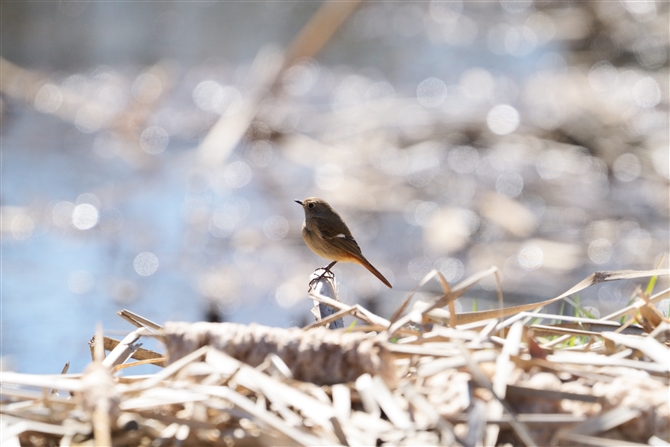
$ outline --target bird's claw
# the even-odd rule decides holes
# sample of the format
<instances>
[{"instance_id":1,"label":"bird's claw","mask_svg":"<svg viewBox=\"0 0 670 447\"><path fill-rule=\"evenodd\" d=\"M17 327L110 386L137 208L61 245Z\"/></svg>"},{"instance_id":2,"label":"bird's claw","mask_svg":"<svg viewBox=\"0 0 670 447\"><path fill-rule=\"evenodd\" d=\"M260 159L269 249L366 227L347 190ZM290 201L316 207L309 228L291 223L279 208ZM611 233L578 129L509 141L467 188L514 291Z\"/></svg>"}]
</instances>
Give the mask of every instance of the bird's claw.
<instances>
[{"instance_id":1,"label":"bird's claw","mask_svg":"<svg viewBox=\"0 0 670 447\"><path fill-rule=\"evenodd\" d=\"M325 278L330 279L334 279L334 273L327 267L322 267L324 268L319 268L315 270L315 273L320 270L324 270L322 271L324 272L314 278L310 281L308 287L309 285L308 292L310 292L313 288L313 284Z\"/></svg>"}]
</instances>

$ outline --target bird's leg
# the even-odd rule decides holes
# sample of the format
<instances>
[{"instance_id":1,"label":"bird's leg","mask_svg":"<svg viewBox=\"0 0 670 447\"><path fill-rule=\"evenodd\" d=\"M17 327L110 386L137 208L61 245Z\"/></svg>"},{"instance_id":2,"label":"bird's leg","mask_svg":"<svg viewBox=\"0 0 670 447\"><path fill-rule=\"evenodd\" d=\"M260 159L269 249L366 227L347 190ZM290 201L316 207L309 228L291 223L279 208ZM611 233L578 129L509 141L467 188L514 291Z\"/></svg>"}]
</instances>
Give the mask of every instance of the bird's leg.
<instances>
[{"instance_id":1,"label":"bird's leg","mask_svg":"<svg viewBox=\"0 0 670 447\"><path fill-rule=\"evenodd\" d=\"M309 288L311 291L312 285L313 283L322 279L328 275L329 275L330 278L334 278L334 274L331 270L331 268L339 261L333 261L325 267L324 268L316 269L318 270L323 269L324 271L319 276L312 279L309 284Z\"/></svg>"},{"instance_id":2,"label":"bird's leg","mask_svg":"<svg viewBox=\"0 0 670 447\"><path fill-rule=\"evenodd\" d=\"M320 278L324 276L326 273L330 273L333 277L334 276L333 271L332 273L331 268L339 261L333 261L324 268L324 272L321 276Z\"/></svg>"}]
</instances>

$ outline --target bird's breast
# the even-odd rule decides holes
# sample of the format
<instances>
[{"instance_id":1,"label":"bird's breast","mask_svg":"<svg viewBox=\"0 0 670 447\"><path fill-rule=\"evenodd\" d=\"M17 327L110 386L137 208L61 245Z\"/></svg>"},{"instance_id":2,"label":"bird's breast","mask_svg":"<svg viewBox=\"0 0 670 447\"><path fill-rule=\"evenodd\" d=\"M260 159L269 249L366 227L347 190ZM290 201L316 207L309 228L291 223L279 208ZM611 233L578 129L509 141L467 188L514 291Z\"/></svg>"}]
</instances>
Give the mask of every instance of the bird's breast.
<instances>
[{"instance_id":1,"label":"bird's breast","mask_svg":"<svg viewBox=\"0 0 670 447\"><path fill-rule=\"evenodd\" d=\"M346 251L336 246L332 243L322 237L318 229L310 228L310 224L303 224L302 231L302 236L305 243L313 252L319 256L331 260L344 261L353 262L348 259L350 256Z\"/></svg>"}]
</instances>

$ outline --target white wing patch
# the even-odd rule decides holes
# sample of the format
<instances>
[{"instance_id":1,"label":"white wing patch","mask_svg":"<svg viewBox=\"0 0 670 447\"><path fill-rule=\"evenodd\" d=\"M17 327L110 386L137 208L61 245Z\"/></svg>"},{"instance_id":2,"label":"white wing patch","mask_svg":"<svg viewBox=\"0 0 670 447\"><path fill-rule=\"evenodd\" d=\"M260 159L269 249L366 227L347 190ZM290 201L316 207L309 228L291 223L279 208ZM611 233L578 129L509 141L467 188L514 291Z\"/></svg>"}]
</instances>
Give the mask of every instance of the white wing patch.
<instances>
[{"instance_id":1,"label":"white wing patch","mask_svg":"<svg viewBox=\"0 0 670 447\"><path fill-rule=\"evenodd\" d=\"M344 234L338 234L334 237L346 239L346 235Z\"/></svg>"}]
</instances>

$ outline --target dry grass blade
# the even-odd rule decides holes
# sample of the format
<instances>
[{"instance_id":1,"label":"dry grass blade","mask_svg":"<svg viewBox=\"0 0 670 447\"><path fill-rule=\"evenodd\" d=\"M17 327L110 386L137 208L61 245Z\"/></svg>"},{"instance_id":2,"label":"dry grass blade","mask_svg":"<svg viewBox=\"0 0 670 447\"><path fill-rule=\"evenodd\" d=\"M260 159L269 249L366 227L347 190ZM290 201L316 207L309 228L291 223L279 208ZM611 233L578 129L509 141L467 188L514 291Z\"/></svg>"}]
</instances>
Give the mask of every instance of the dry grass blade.
<instances>
[{"instance_id":1,"label":"dry grass blade","mask_svg":"<svg viewBox=\"0 0 670 447\"><path fill-rule=\"evenodd\" d=\"M206 388L195 385L194 391L202 390L206 394L222 398L230 402L257 420L281 433L298 445L306 446L325 445L333 445L333 442L325 442L319 438L302 431L289 426L280 418L274 414L260 407L246 397L227 387L208 387Z\"/></svg>"},{"instance_id":2,"label":"dry grass blade","mask_svg":"<svg viewBox=\"0 0 670 447\"><path fill-rule=\"evenodd\" d=\"M152 388L162 381L170 377L190 363L195 361L203 357L207 354L209 348L208 346L204 346L173 362L158 373L143 381L138 382L130 386L130 390L137 391Z\"/></svg>"},{"instance_id":3,"label":"dry grass blade","mask_svg":"<svg viewBox=\"0 0 670 447\"><path fill-rule=\"evenodd\" d=\"M597 403L599 398L591 394L581 394L562 391L555 391L544 389L540 389L517 386L511 385L507 385L506 390L506 395L517 397L528 397L540 399L561 400L565 399L593 403ZM546 416L540 420L548 422Z\"/></svg>"},{"instance_id":4,"label":"dry grass blade","mask_svg":"<svg viewBox=\"0 0 670 447\"><path fill-rule=\"evenodd\" d=\"M636 320L649 332L651 332L663 322L669 322L668 318L665 318L653 305L646 293L638 293L639 298L636 303L637 312L635 315Z\"/></svg>"},{"instance_id":5,"label":"dry grass blade","mask_svg":"<svg viewBox=\"0 0 670 447\"><path fill-rule=\"evenodd\" d=\"M345 385L341 384L333 385L332 390L333 406L335 414L338 419L344 420L348 420L351 415L351 394L349 388Z\"/></svg>"},{"instance_id":6,"label":"dry grass blade","mask_svg":"<svg viewBox=\"0 0 670 447\"><path fill-rule=\"evenodd\" d=\"M524 445L528 447L537 446L526 427L514 418L515 413L504 400L495 393L491 384L481 370L477 363L473 361L469 351L462 342L458 342L457 344L461 349L465 358L468 368L474 380L481 386L491 392L496 399L502 406L505 411L512 416L510 423L513 429Z\"/></svg>"},{"instance_id":7,"label":"dry grass blade","mask_svg":"<svg viewBox=\"0 0 670 447\"><path fill-rule=\"evenodd\" d=\"M141 344L134 344L141 336L153 333L148 328L139 328L129 334L120 342L117 345L111 352L102 362L103 366L111 368L123 363L135 353L140 348Z\"/></svg>"},{"instance_id":8,"label":"dry grass blade","mask_svg":"<svg viewBox=\"0 0 670 447\"><path fill-rule=\"evenodd\" d=\"M596 319L553 314L522 312L501 323L496 327L497 331L503 329L511 324L524 318L531 318L535 320L567 321L575 324L560 324L544 325L544 327L571 329L578 329L596 332L614 331L636 335L641 335L646 332L639 326L631 326L625 327L619 323L601 319ZM543 325L535 324L531 327L542 327Z\"/></svg>"},{"instance_id":9,"label":"dry grass blade","mask_svg":"<svg viewBox=\"0 0 670 447\"><path fill-rule=\"evenodd\" d=\"M530 326L534 331L536 335L541 336L561 334L566 334L572 336L597 336L601 335L601 332L586 330L582 329L578 329L574 327L566 327L563 325L539 325L535 324Z\"/></svg>"},{"instance_id":10,"label":"dry grass blade","mask_svg":"<svg viewBox=\"0 0 670 447\"><path fill-rule=\"evenodd\" d=\"M507 382L514 368L514 364L511 362L510 357L519 355L521 340L523 333L523 322L517 321L510 329L501 353L496 360L496 371L493 380L492 389L495 394L500 400L505 399L507 386ZM496 445L500 427L494 424L487 427L485 442L486 445ZM496 402L492 402L492 407L489 412L489 415L494 418L499 418L503 413L503 408L502 403Z\"/></svg>"},{"instance_id":11,"label":"dry grass blade","mask_svg":"<svg viewBox=\"0 0 670 447\"><path fill-rule=\"evenodd\" d=\"M391 323L395 323L401 316L418 290L425 285L428 281L434 277L439 274L441 275L438 270L430 270L422 279L404 298L401 303L391 316L390 321ZM449 287L445 279L443 285L443 291L445 288L444 284L446 283L447 291ZM442 275L441 282L444 278Z\"/></svg>"},{"instance_id":12,"label":"dry grass blade","mask_svg":"<svg viewBox=\"0 0 670 447\"><path fill-rule=\"evenodd\" d=\"M64 366L61 371L61 375L63 375L67 373L69 369L70 365L70 362L66 362L66 363ZM58 390L54 388L54 389L51 390L49 394L52 395L57 394Z\"/></svg>"},{"instance_id":13,"label":"dry grass blade","mask_svg":"<svg viewBox=\"0 0 670 447\"><path fill-rule=\"evenodd\" d=\"M352 312L353 315L371 325L378 325L387 328L391 325L389 321L370 312L366 309L359 305L350 306L341 302L325 296L318 294L313 291L311 291L309 295L311 299L327 305L341 311L347 310Z\"/></svg>"},{"instance_id":14,"label":"dry grass blade","mask_svg":"<svg viewBox=\"0 0 670 447\"><path fill-rule=\"evenodd\" d=\"M568 414L560 413L534 414L518 413L513 417L518 421L527 425L549 424L556 425L574 424L584 422L587 418L584 416L577 416ZM491 424L497 424L503 426L509 426L509 423L512 418L512 415L504 415L497 419L490 418L486 421ZM467 422L467 415L458 415L452 419L457 422Z\"/></svg>"},{"instance_id":15,"label":"dry grass blade","mask_svg":"<svg viewBox=\"0 0 670 447\"><path fill-rule=\"evenodd\" d=\"M279 74L283 63L283 57L280 51L275 48L267 47L260 50L252 64L246 77L249 81L247 88L250 92L243 102L240 111L230 116L222 115L210 130L202 141L198 149L198 154L202 165L208 167L220 165L228 158L249 127L258 112L261 101L266 97L267 93Z\"/></svg>"},{"instance_id":16,"label":"dry grass blade","mask_svg":"<svg viewBox=\"0 0 670 447\"><path fill-rule=\"evenodd\" d=\"M290 386L276 380L238 361L222 352L212 349L207 356L207 362L215 366L221 366L223 372L233 369L237 371L235 380L241 385L248 389L261 393L271 402L287 407L292 406L323 427L332 426L331 420L335 415L331 407L300 391ZM206 388L198 388L205 392ZM220 387L212 387L216 390ZM337 438L333 431L333 437Z\"/></svg>"},{"instance_id":17,"label":"dry grass blade","mask_svg":"<svg viewBox=\"0 0 670 447\"><path fill-rule=\"evenodd\" d=\"M108 366L103 366L104 354L104 345L101 325L97 326L95 337L94 355L95 359L86 369L81 379L81 387L77 392L75 396L81 407L89 414L93 427L94 446L100 447L113 445L111 431L118 417L120 396Z\"/></svg>"},{"instance_id":18,"label":"dry grass blade","mask_svg":"<svg viewBox=\"0 0 670 447\"><path fill-rule=\"evenodd\" d=\"M400 388L403 394L415 411L421 414L425 419L427 423L427 427L432 428L434 427L449 434L453 441L465 446L467 443L454 433L454 426L437 412L425 396L417 391L409 382L404 382ZM451 441L447 445L453 444Z\"/></svg>"},{"instance_id":19,"label":"dry grass blade","mask_svg":"<svg viewBox=\"0 0 670 447\"><path fill-rule=\"evenodd\" d=\"M601 318L603 320L611 320L622 316L636 309L637 307L637 302L632 304ZM652 304L657 303L669 297L670 297L670 288L662 291L654 295L649 299L649 303Z\"/></svg>"},{"instance_id":20,"label":"dry grass blade","mask_svg":"<svg viewBox=\"0 0 670 447\"><path fill-rule=\"evenodd\" d=\"M485 443L485 438L487 430L487 414L486 403L479 399L475 399L468 413L467 423L468 431L466 438L464 440L464 445L468 447L472 447L486 445L490 445Z\"/></svg>"},{"instance_id":21,"label":"dry grass blade","mask_svg":"<svg viewBox=\"0 0 670 447\"><path fill-rule=\"evenodd\" d=\"M359 318L373 326L381 326L387 330L391 323L387 320L371 312L362 306L358 304L354 306L355 310L354 315Z\"/></svg>"},{"instance_id":22,"label":"dry grass blade","mask_svg":"<svg viewBox=\"0 0 670 447\"><path fill-rule=\"evenodd\" d=\"M585 435L595 435L609 430L632 420L641 414L639 410L626 407L620 407L609 411L597 417L590 419L568 429L559 430L555 438L557 442L566 435L572 434Z\"/></svg>"},{"instance_id":23,"label":"dry grass blade","mask_svg":"<svg viewBox=\"0 0 670 447\"><path fill-rule=\"evenodd\" d=\"M374 397L383 411L396 428L403 430L407 430L411 428L412 424L409 418L380 376L375 376L372 380L372 385L371 389Z\"/></svg>"},{"instance_id":24,"label":"dry grass blade","mask_svg":"<svg viewBox=\"0 0 670 447\"><path fill-rule=\"evenodd\" d=\"M158 358L142 360L135 362L120 364L113 367L114 372L133 367L144 365L155 365L161 367L165 365L167 358L165 357L158 357Z\"/></svg>"},{"instance_id":25,"label":"dry grass blade","mask_svg":"<svg viewBox=\"0 0 670 447\"><path fill-rule=\"evenodd\" d=\"M372 378L369 374L364 374L356 379L355 386L365 410L369 414L375 417L381 417L381 410L376 399L374 397Z\"/></svg>"},{"instance_id":26,"label":"dry grass blade","mask_svg":"<svg viewBox=\"0 0 670 447\"><path fill-rule=\"evenodd\" d=\"M455 286L452 289L453 292L459 292L466 291L474 285L486 277L494 273L498 270L497 267L490 267L471 276Z\"/></svg>"},{"instance_id":27,"label":"dry grass blade","mask_svg":"<svg viewBox=\"0 0 670 447\"><path fill-rule=\"evenodd\" d=\"M343 2L326 0L290 44L286 52L286 67L291 65L301 58L308 57L314 57L326 44L337 30L358 6L361 0L354 0Z\"/></svg>"},{"instance_id":28,"label":"dry grass blade","mask_svg":"<svg viewBox=\"0 0 670 447\"><path fill-rule=\"evenodd\" d=\"M435 357L452 357L458 354L459 351L452 346L444 347L439 346L439 344L435 343L415 344L405 343L388 343L388 342L383 345L389 352L396 354L407 356L412 356L419 355Z\"/></svg>"},{"instance_id":29,"label":"dry grass blade","mask_svg":"<svg viewBox=\"0 0 670 447\"><path fill-rule=\"evenodd\" d=\"M428 273L414 290L406 297L401 306L394 314L394 316L399 315L406 307L409 301L419 288L429 280L436 276L438 277L445 293L435 298L425 305L415 311L398 318L389 329L390 334L396 333L401 327L412 321L420 321L421 317L428 315L432 311L439 307L450 304L450 313L446 316L452 325L455 313L453 301L464 294L470 288L483 278L492 274L498 269L493 267L473 275L460 283L453 288L450 288L445 278L439 271L435 270ZM456 321L460 321L457 317Z\"/></svg>"},{"instance_id":30,"label":"dry grass blade","mask_svg":"<svg viewBox=\"0 0 670 447\"><path fill-rule=\"evenodd\" d=\"M670 340L670 323L663 322L653 330L648 336L663 342Z\"/></svg>"},{"instance_id":31,"label":"dry grass blade","mask_svg":"<svg viewBox=\"0 0 670 447\"><path fill-rule=\"evenodd\" d=\"M638 447L647 446L650 444L645 444L623 441L618 439L616 440L601 437L597 437L568 433L560 439L568 443L560 445L573 446L577 445L585 447Z\"/></svg>"},{"instance_id":32,"label":"dry grass blade","mask_svg":"<svg viewBox=\"0 0 670 447\"><path fill-rule=\"evenodd\" d=\"M67 377L63 377L59 375L44 375L26 374L2 371L4 372L0 372L0 382L3 386L10 384L21 386L29 386L50 389L55 388L59 390L73 392L81 389L81 384L78 380Z\"/></svg>"},{"instance_id":33,"label":"dry grass blade","mask_svg":"<svg viewBox=\"0 0 670 447\"><path fill-rule=\"evenodd\" d=\"M565 351L558 351L553 354L546 357L548 361L563 364L599 366L618 366L646 371L650 373L670 377L670 373L666 364L651 363L635 360L625 359L621 359L610 356L604 356L592 353L585 353Z\"/></svg>"},{"instance_id":34,"label":"dry grass blade","mask_svg":"<svg viewBox=\"0 0 670 447\"><path fill-rule=\"evenodd\" d=\"M348 309L344 309L329 315L329 316L319 319L315 322L309 325L304 327L303 330L309 330L318 327L329 325L329 328L333 329L338 328L338 329L343 327L342 325L338 325L335 327L331 327L330 323L334 322L339 321L341 322L343 317L352 314L356 312L356 308L352 307Z\"/></svg>"},{"instance_id":35,"label":"dry grass blade","mask_svg":"<svg viewBox=\"0 0 670 447\"><path fill-rule=\"evenodd\" d=\"M147 327L151 329L158 330L162 329L162 326L152 321L133 312L126 309L124 309L116 313L121 317L133 325L139 328Z\"/></svg>"},{"instance_id":36,"label":"dry grass blade","mask_svg":"<svg viewBox=\"0 0 670 447\"><path fill-rule=\"evenodd\" d=\"M183 390L167 388L157 388L147 389L140 397L126 399L120 406L121 411L133 411L146 410L164 405L182 405L195 402L204 401L208 398L207 394L195 392L194 390Z\"/></svg>"},{"instance_id":37,"label":"dry grass blade","mask_svg":"<svg viewBox=\"0 0 670 447\"><path fill-rule=\"evenodd\" d=\"M51 434L61 436L73 435L79 433L90 431L90 425L82 423L76 423L66 426L29 420L22 418L7 415L3 415L2 420L8 426L4 427L0 436L1 445L5 446L5 440L27 431L33 431Z\"/></svg>"},{"instance_id":38,"label":"dry grass blade","mask_svg":"<svg viewBox=\"0 0 670 447\"><path fill-rule=\"evenodd\" d=\"M668 442L656 436L651 436L648 441L648 445L653 446L661 447L665 447L670 446L670 442Z\"/></svg>"},{"instance_id":39,"label":"dry grass blade","mask_svg":"<svg viewBox=\"0 0 670 447\"><path fill-rule=\"evenodd\" d=\"M506 317L512 315L546 306L585 289L591 286L602 282L626 279L633 279L644 278L654 276L667 276L670 272L666 270L634 271L626 270L621 271L597 272L592 274L570 289L557 297L541 302L492 310L461 313L457 315L457 321L459 325L492 318ZM609 316L602 319L610 319L613 317Z\"/></svg>"},{"instance_id":40,"label":"dry grass blade","mask_svg":"<svg viewBox=\"0 0 670 447\"><path fill-rule=\"evenodd\" d=\"M29 400L42 400L49 403L53 402L62 405L74 406L75 404L69 397L65 398L54 394L45 395L43 391L36 391L19 388L9 387L0 387L0 396L4 396L8 398L17 398ZM0 405L3 411L7 410L7 405Z\"/></svg>"},{"instance_id":41,"label":"dry grass blade","mask_svg":"<svg viewBox=\"0 0 670 447\"><path fill-rule=\"evenodd\" d=\"M602 336L616 343L638 350L655 362L661 365L665 365L670 373L670 350L652 337L640 337L621 334L610 332L604 332Z\"/></svg>"},{"instance_id":42,"label":"dry grass blade","mask_svg":"<svg viewBox=\"0 0 670 447\"><path fill-rule=\"evenodd\" d=\"M349 443L341 425L338 419L334 416L331 419L331 423L333 427L335 433L340 443L345 446L349 447L350 443Z\"/></svg>"},{"instance_id":43,"label":"dry grass blade","mask_svg":"<svg viewBox=\"0 0 670 447\"><path fill-rule=\"evenodd\" d=\"M263 48L258 53L246 77L249 81L246 89L250 92L244 101L239 112L231 116L222 116L209 131L198 149L201 162L204 166L215 166L224 162L230 155L258 113L261 102L272 92L273 87L277 86L282 72L302 57L314 57L323 47L340 26L357 7L359 0L346 2L326 1L295 38L286 52L270 47Z\"/></svg>"},{"instance_id":44,"label":"dry grass blade","mask_svg":"<svg viewBox=\"0 0 670 447\"><path fill-rule=\"evenodd\" d=\"M418 367L416 373L418 377L429 377L444 371L452 370L466 366L468 361L462 356L455 356L447 358L434 360L429 363L423 364ZM472 361L476 363L494 362L498 356L498 352L491 350L487 351L477 351L472 354Z\"/></svg>"},{"instance_id":45,"label":"dry grass blade","mask_svg":"<svg viewBox=\"0 0 670 447\"><path fill-rule=\"evenodd\" d=\"M140 347L131 354L130 358L148 363L154 364L158 366L164 366L165 364L163 355L154 351L148 350ZM104 337L104 349L108 351L113 351L118 345L121 341L108 337ZM94 342L94 338L91 342L93 344Z\"/></svg>"}]
</instances>

